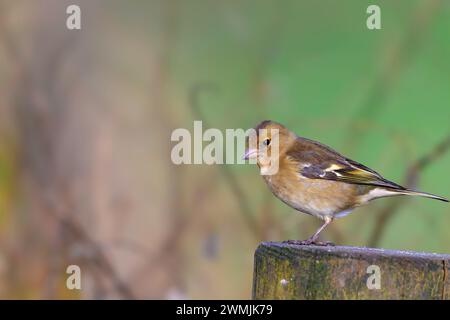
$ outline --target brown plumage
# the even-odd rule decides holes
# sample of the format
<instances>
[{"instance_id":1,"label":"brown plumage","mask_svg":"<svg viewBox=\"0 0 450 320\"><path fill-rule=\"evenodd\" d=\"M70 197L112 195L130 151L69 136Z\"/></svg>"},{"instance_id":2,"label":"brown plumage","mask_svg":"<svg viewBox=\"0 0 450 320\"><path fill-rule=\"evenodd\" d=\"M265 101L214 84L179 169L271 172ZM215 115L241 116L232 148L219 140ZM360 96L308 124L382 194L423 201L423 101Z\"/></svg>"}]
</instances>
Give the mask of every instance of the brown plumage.
<instances>
[{"instance_id":1,"label":"brown plumage","mask_svg":"<svg viewBox=\"0 0 450 320\"><path fill-rule=\"evenodd\" d=\"M431 194L408 189L386 179L373 170L357 162L345 157L329 147L318 142L297 136L282 125L276 122L265 120L256 127L256 138L246 151L244 158L249 159L257 158L257 162L265 181L273 194L286 204L297 210L317 217L325 221L312 237L303 241L287 241L298 244L330 244L317 242L318 234L335 218L345 216L355 208L377 198L400 195L416 195L448 202L447 199ZM270 173L269 166L279 169Z\"/></svg>"}]
</instances>

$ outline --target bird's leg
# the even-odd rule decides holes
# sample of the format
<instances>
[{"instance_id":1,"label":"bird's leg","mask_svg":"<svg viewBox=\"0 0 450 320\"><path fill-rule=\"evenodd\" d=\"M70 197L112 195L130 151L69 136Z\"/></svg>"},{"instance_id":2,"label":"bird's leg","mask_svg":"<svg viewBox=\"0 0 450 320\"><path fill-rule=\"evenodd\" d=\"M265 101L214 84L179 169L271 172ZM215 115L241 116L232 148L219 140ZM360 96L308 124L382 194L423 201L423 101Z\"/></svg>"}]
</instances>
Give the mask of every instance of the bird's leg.
<instances>
[{"instance_id":1,"label":"bird's leg","mask_svg":"<svg viewBox=\"0 0 450 320\"><path fill-rule=\"evenodd\" d=\"M328 224L330 224L333 219L334 218L330 217L326 216L324 219L325 221L323 225L315 232L313 236L312 236L306 240L301 241L297 240L288 240L284 242L289 244L304 245L309 245L311 244L320 245L326 246L331 245L335 245L331 242L323 242L317 241L319 235L321 231L323 231Z\"/></svg>"},{"instance_id":2,"label":"bird's leg","mask_svg":"<svg viewBox=\"0 0 450 320\"><path fill-rule=\"evenodd\" d=\"M317 230L313 236L308 239L312 243L316 243L319 235L325 228L328 224L330 224L333 219L332 218L327 216L324 220L325 220L324 224Z\"/></svg>"}]
</instances>

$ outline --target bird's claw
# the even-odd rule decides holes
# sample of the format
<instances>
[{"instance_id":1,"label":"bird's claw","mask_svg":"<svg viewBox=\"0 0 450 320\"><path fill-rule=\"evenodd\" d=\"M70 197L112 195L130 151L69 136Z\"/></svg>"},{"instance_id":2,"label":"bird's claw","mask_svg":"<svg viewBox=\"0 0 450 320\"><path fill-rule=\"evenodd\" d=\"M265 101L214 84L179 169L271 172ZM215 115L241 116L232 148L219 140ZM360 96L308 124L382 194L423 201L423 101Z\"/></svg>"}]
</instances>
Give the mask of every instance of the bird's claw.
<instances>
[{"instance_id":1,"label":"bird's claw","mask_svg":"<svg viewBox=\"0 0 450 320\"><path fill-rule=\"evenodd\" d=\"M289 240L283 241L284 244L301 245L308 245L327 246L335 246L335 244L329 241L321 242L322 241L317 241L310 239L306 239L308 240Z\"/></svg>"}]
</instances>

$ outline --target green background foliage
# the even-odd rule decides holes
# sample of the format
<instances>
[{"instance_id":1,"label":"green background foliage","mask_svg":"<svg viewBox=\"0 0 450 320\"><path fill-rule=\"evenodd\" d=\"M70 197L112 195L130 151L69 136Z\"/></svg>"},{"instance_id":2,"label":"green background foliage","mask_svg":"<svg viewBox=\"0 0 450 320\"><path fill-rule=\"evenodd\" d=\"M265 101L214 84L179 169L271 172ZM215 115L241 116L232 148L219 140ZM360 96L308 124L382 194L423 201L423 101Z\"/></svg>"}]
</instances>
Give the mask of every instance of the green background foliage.
<instances>
[{"instance_id":1,"label":"green background foliage","mask_svg":"<svg viewBox=\"0 0 450 320\"><path fill-rule=\"evenodd\" d=\"M249 129L264 119L276 120L302 136L324 143L379 172L388 179L404 185L408 168L449 137L450 107L450 1L203 1L80 1L83 28L75 35L65 29L65 7L70 2L48 0L28 1L2 1L0 49L1 84L0 132L0 241L3 250L0 261L0 295L4 297L80 297L64 289L65 266L73 262L80 248L91 249L93 243L74 235L48 213L64 214L77 221L105 252L117 274L100 282L88 260L77 261L90 277L83 297L127 297L127 293L113 288L115 276L123 279L135 296L146 298L249 298L251 290L253 254L258 242L308 238L321 223L316 218L295 212L275 198L264 185L256 167L248 165L173 165L170 161L170 134L174 128L193 129L193 120L204 120L204 127ZM378 247L448 253L450 249L450 205L418 197L400 203L379 234ZM394 199L381 199L332 224L321 236L343 245L367 246L385 209L393 205ZM450 198L449 152L445 151L419 172L416 188ZM382 30L368 30L366 9L371 3L381 6ZM60 205L48 204L48 194L54 195Z\"/></svg>"}]
</instances>

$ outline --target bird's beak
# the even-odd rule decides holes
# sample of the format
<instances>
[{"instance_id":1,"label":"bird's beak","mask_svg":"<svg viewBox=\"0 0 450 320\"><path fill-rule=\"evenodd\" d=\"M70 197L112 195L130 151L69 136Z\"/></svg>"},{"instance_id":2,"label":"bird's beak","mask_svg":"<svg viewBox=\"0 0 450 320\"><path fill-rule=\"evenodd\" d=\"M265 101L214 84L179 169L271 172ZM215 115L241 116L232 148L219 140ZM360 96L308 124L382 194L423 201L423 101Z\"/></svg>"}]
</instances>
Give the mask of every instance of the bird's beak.
<instances>
[{"instance_id":1,"label":"bird's beak","mask_svg":"<svg viewBox=\"0 0 450 320\"><path fill-rule=\"evenodd\" d=\"M258 154L258 153L257 149L247 149L243 157L243 160L247 160L256 158Z\"/></svg>"}]
</instances>

